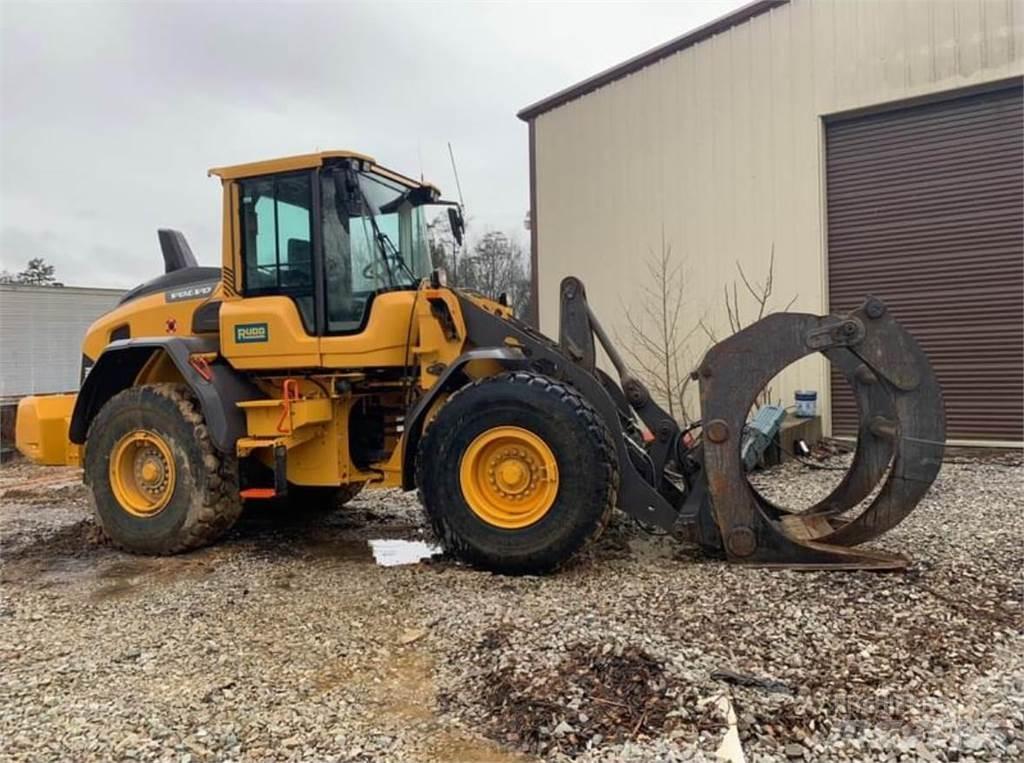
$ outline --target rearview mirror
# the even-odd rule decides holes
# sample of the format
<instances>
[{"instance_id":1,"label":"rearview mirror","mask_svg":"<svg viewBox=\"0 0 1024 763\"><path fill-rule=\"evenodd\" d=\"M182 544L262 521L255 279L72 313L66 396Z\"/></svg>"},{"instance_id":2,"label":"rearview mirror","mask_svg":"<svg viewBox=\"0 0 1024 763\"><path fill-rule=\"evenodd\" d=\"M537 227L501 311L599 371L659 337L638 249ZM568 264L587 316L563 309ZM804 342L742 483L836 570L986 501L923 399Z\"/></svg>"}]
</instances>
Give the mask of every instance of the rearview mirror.
<instances>
[{"instance_id":1,"label":"rearview mirror","mask_svg":"<svg viewBox=\"0 0 1024 763\"><path fill-rule=\"evenodd\" d=\"M463 237L465 226L460 207L450 206L447 211L450 229L458 245L461 246L463 242Z\"/></svg>"}]
</instances>

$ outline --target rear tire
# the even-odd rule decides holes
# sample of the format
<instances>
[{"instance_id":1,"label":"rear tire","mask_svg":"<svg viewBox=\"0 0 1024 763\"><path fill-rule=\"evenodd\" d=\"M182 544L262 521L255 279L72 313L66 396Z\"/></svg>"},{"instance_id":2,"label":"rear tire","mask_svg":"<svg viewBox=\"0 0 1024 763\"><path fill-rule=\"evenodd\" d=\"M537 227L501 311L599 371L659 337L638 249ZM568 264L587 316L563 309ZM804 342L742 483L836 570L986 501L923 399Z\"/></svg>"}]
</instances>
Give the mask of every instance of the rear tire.
<instances>
[{"instance_id":1,"label":"rear tire","mask_svg":"<svg viewBox=\"0 0 1024 763\"><path fill-rule=\"evenodd\" d=\"M164 555L188 551L214 542L234 524L243 509L237 486L237 459L217 451L210 441L197 401L185 385L157 384L128 388L110 399L91 423L85 448L84 471L97 521L114 544L131 553Z\"/></svg>"},{"instance_id":2,"label":"rear tire","mask_svg":"<svg viewBox=\"0 0 1024 763\"><path fill-rule=\"evenodd\" d=\"M417 457L417 485L435 532L447 551L472 565L503 574L539 574L557 569L602 532L615 505L618 486L617 459L608 430L595 410L575 389L548 377L528 372L514 372L484 379L458 391L442 407L422 438ZM554 467L537 467L553 459Z\"/></svg>"}]
</instances>

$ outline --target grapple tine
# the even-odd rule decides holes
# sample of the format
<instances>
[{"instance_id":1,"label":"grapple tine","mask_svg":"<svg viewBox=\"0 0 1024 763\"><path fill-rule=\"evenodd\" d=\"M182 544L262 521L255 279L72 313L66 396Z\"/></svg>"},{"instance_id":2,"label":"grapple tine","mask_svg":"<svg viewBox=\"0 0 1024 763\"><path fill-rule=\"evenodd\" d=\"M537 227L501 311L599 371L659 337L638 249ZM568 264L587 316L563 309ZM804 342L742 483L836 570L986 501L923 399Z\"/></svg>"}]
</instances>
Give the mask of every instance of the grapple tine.
<instances>
[{"instance_id":1,"label":"grapple tine","mask_svg":"<svg viewBox=\"0 0 1024 763\"><path fill-rule=\"evenodd\" d=\"M859 310L845 317L775 313L711 348L700 365L699 374L704 439L703 459L708 495L705 511L711 511L728 557L733 561L786 567L894 569L907 565L906 557L879 552L847 548L877 536L895 526L913 510L935 478L941 466L944 436L944 417L941 392L927 359L914 339L888 314L883 302L870 297ZM860 425L858 446L850 472L828 497L804 514L796 514L767 502L747 483L738 450L746 416L761 389L783 368L815 351L826 354L853 385L858 402ZM857 517L849 519L840 516L868 497L884 476L886 481L873 502Z\"/></svg>"},{"instance_id":2,"label":"grapple tine","mask_svg":"<svg viewBox=\"0 0 1024 763\"><path fill-rule=\"evenodd\" d=\"M892 443L894 456L887 480L871 505L849 523L821 539L831 543L854 545L870 540L893 528L909 514L925 494L941 469L945 435L944 406L940 387L923 352L912 337L904 331L892 317L887 314L876 318L880 337L890 336L899 341L898 347L878 347L871 343L855 351L892 392L896 414L894 418L883 415L869 417L868 426L871 438L865 438L881 450L882 442ZM893 362L906 366L906 357L916 358L917 376L910 376L901 368L893 369Z\"/></svg>"},{"instance_id":3,"label":"grapple tine","mask_svg":"<svg viewBox=\"0 0 1024 763\"><path fill-rule=\"evenodd\" d=\"M830 518L832 532L849 523L836 517L855 507L868 496L881 480L893 459L896 442L891 438L879 438L870 430L873 416L882 416L895 421L897 414L893 397L884 385L878 384L878 377L849 349L837 349L823 353L844 377L854 393L859 417L858 439L851 465L843 478L827 496L800 514L805 517L818 516ZM793 513L789 510L775 505L759 494L761 506L776 518Z\"/></svg>"}]
</instances>

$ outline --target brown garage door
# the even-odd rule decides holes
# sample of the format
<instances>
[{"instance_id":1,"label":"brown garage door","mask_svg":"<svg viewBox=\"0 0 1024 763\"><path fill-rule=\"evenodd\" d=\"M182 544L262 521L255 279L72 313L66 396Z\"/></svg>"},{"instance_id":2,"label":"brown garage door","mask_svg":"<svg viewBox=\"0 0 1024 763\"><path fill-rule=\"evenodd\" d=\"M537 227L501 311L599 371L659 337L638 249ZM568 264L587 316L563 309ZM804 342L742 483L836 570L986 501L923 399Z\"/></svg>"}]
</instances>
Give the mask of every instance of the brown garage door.
<instances>
[{"instance_id":1,"label":"brown garage door","mask_svg":"<svg viewBox=\"0 0 1024 763\"><path fill-rule=\"evenodd\" d=\"M832 312L854 309L868 293L880 296L921 343L935 367L946 401L948 438L955 439L1024 441L1024 127L1022 86L1014 87L891 111L829 122L826 127L829 298ZM856 409L845 383L833 373L833 430L840 435L856 431Z\"/></svg>"}]
</instances>

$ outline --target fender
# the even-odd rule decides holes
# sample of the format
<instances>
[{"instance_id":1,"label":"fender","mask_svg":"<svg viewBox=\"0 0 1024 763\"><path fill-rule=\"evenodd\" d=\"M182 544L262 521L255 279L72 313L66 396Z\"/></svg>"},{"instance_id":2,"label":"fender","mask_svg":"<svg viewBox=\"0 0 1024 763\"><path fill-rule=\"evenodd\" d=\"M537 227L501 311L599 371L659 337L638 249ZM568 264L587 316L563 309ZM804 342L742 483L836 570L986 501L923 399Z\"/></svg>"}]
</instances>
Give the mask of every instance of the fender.
<instances>
[{"instance_id":1,"label":"fender","mask_svg":"<svg viewBox=\"0 0 1024 763\"><path fill-rule=\"evenodd\" d=\"M509 369L526 367L527 360L518 348L508 347L493 347L489 348L469 350L457 357L444 371L432 387L423 394L406 417L402 459L402 475L403 489L410 490L415 487L414 466L418 442L422 433L425 418L431 407L441 394L460 388L470 381L464 372L465 365L475 360L487 360L496 361Z\"/></svg>"},{"instance_id":2,"label":"fender","mask_svg":"<svg viewBox=\"0 0 1024 763\"><path fill-rule=\"evenodd\" d=\"M116 341L107 346L86 377L77 398L70 423L69 440L79 445L85 442L91 422L108 400L118 393L134 385L139 373L155 352L164 352L173 362L176 368L198 399L212 444L221 452L234 453L235 441L246 433L245 413L237 406L237 402L265 397L255 386L220 358L209 364L210 376L209 380L190 363L190 355L218 353L219 348L217 338L191 337L154 337Z\"/></svg>"}]
</instances>

